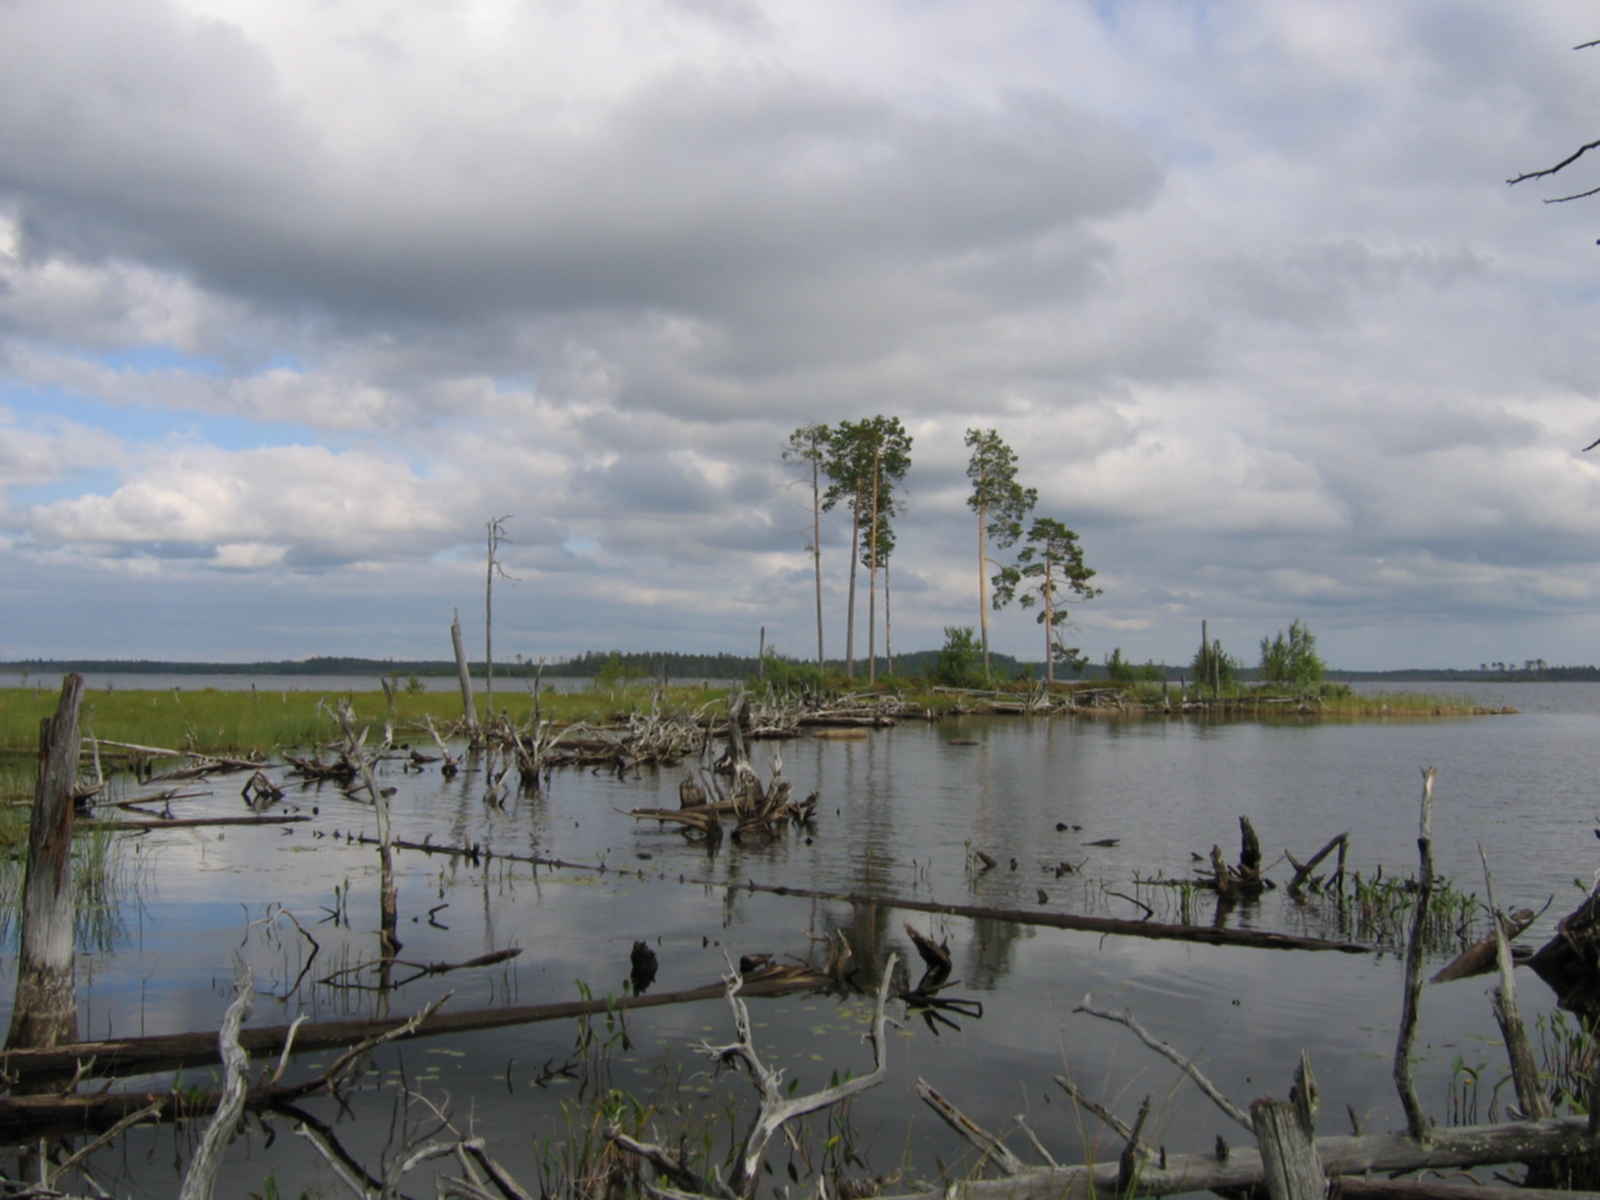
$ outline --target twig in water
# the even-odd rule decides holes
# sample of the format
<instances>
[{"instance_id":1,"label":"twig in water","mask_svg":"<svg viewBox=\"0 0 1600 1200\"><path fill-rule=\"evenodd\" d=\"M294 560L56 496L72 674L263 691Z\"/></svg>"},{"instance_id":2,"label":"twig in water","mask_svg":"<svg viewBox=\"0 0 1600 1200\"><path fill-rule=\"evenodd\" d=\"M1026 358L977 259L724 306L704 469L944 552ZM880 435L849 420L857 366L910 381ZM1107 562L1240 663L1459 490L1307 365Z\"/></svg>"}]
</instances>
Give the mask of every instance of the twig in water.
<instances>
[{"instance_id":1,"label":"twig in water","mask_svg":"<svg viewBox=\"0 0 1600 1200\"><path fill-rule=\"evenodd\" d=\"M1167 1058L1182 1069L1200 1089L1209 1098L1228 1116L1253 1134L1254 1128L1247 1114L1224 1095L1199 1069L1193 1062L1174 1047L1150 1034L1128 1010L1119 1014L1093 1007L1089 995L1073 1011L1124 1025L1151 1049Z\"/></svg>"}]
</instances>

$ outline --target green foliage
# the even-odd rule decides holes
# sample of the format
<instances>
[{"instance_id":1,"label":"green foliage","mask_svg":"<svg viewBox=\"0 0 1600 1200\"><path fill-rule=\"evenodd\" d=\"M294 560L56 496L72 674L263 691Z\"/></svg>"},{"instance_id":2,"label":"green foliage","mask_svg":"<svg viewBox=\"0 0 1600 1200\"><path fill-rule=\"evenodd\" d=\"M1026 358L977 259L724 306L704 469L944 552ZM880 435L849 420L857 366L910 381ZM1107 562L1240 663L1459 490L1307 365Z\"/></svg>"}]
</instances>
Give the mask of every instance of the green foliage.
<instances>
[{"instance_id":1,"label":"green foliage","mask_svg":"<svg viewBox=\"0 0 1600 1200\"><path fill-rule=\"evenodd\" d=\"M912 440L899 418L879 415L857 421L842 421L830 431L822 466L830 482L823 496L822 509L829 512L842 501L847 504L863 531L871 523L874 481L878 486L878 508L881 519L894 514L895 487L909 471Z\"/></svg>"},{"instance_id":2,"label":"green foliage","mask_svg":"<svg viewBox=\"0 0 1600 1200\"><path fill-rule=\"evenodd\" d=\"M1203 641L1190 664L1191 673L1197 687L1212 691L1219 696L1237 691L1238 660L1224 650L1219 639L1211 639L1209 643Z\"/></svg>"},{"instance_id":3,"label":"green foliage","mask_svg":"<svg viewBox=\"0 0 1600 1200\"><path fill-rule=\"evenodd\" d=\"M941 684L958 687L981 687L985 681L982 666L982 650L973 627L949 626L945 628L945 642L933 672L933 678Z\"/></svg>"},{"instance_id":4,"label":"green foliage","mask_svg":"<svg viewBox=\"0 0 1600 1200\"><path fill-rule=\"evenodd\" d=\"M1286 632L1281 629L1273 639L1263 638L1260 643L1261 653L1261 678L1268 683L1309 689L1321 682L1325 666L1315 650L1315 637L1301 621L1295 620Z\"/></svg>"},{"instance_id":5,"label":"green foliage","mask_svg":"<svg viewBox=\"0 0 1600 1200\"><path fill-rule=\"evenodd\" d=\"M1105 664L1108 681L1119 683L1130 683L1135 681L1136 677L1134 664L1122 658L1120 647L1115 647L1105 660Z\"/></svg>"},{"instance_id":6,"label":"green foliage","mask_svg":"<svg viewBox=\"0 0 1600 1200\"><path fill-rule=\"evenodd\" d=\"M1037 489L1022 487L1016 480L1017 456L994 429L984 430L968 428L964 444L972 451L966 473L973 486L967 503L985 524L987 535L999 547L1008 548L1022 537L1024 523L1037 501Z\"/></svg>"},{"instance_id":7,"label":"green foliage","mask_svg":"<svg viewBox=\"0 0 1600 1200\"><path fill-rule=\"evenodd\" d=\"M1024 548L1017 553L1017 565L1005 567L994 578L994 607L999 609L1016 597L1024 608L1042 601L1038 622L1044 626L1050 658L1047 665L1062 664L1077 673L1088 663L1077 647L1067 647L1058 636L1068 614L1059 601L1065 592L1086 600L1102 593L1090 581L1097 573L1086 566L1077 534L1057 519L1038 516L1029 528Z\"/></svg>"},{"instance_id":8,"label":"green foliage","mask_svg":"<svg viewBox=\"0 0 1600 1200\"><path fill-rule=\"evenodd\" d=\"M826 684L823 671L816 664L804 662L783 656L775 650L769 649L764 664L764 679L768 686L779 691L822 690Z\"/></svg>"},{"instance_id":9,"label":"green foliage","mask_svg":"<svg viewBox=\"0 0 1600 1200\"><path fill-rule=\"evenodd\" d=\"M637 676L636 672L622 657L618 652L613 651L595 676L593 685L596 690L612 690L625 686L628 680Z\"/></svg>"}]
</instances>

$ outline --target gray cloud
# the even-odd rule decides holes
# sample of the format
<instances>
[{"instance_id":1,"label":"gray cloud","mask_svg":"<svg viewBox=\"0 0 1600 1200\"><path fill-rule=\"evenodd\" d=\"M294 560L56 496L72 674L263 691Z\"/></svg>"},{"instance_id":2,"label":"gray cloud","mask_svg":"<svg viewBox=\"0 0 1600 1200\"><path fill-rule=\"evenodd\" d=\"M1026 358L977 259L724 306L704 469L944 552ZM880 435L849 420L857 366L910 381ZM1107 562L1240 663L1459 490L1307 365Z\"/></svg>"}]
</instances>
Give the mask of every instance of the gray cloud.
<instances>
[{"instance_id":1,"label":"gray cloud","mask_svg":"<svg viewBox=\"0 0 1600 1200\"><path fill-rule=\"evenodd\" d=\"M1107 594L1072 611L1088 651L1186 659L1203 616L1236 647L1307 615L1336 661L1477 661L1484 642L1527 640L1526 655L1587 659L1600 465L1575 454L1594 435L1592 208L1543 206L1500 181L1592 136L1578 7L1237 5L1193 22L1152 7L1108 21L1044 2L906 16L894 6L663 0L619 14L600 5L509 8L492 35L445 7L196 4L0 6L0 37L13 52L0 88L0 599L12 653L411 653L481 586L482 521L512 512L505 636L533 654L615 645L743 649L759 624L796 652L811 644L808 488L777 456L787 432L803 422L897 413L916 436L894 567L897 645L936 645L944 625L977 623L963 430L994 425L1015 445L1042 510L1078 527ZM831 650L841 651L848 524L835 513L822 531ZM114 597L147 623L119 629L44 597L57 577ZM1032 655L1037 632L1027 615L1000 614L996 644Z\"/></svg>"}]
</instances>

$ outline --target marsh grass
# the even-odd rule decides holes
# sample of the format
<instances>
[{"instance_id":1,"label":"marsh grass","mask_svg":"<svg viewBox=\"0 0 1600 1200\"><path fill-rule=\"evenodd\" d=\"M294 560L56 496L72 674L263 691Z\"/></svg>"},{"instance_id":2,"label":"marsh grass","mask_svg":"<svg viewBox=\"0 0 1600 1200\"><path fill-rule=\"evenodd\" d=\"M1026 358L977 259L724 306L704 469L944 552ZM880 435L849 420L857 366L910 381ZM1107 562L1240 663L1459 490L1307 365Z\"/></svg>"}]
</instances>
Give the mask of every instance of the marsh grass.
<instances>
[{"instance_id":1,"label":"marsh grass","mask_svg":"<svg viewBox=\"0 0 1600 1200\"><path fill-rule=\"evenodd\" d=\"M143 745L224 754L268 753L282 747L311 745L334 737L338 729L328 711L340 698L350 698L358 723L381 726L387 708L383 691L361 692L182 690L143 691L116 689L86 691L79 719L85 734ZM646 682L578 693L546 692L539 698L542 716L560 723L609 721L650 707L655 689ZM0 751L30 752L36 746L40 719L53 714L59 696L50 689L0 688ZM414 734L424 729L426 717L445 730L461 717L460 697L452 693L432 692L409 693L399 689L394 702L397 728ZM687 686L667 688L661 702L665 711L691 711L726 696L721 690ZM493 711L520 722L530 714L534 699L528 692L507 690L493 695ZM482 695L478 699L480 713L487 711Z\"/></svg>"},{"instance_id":2,"label":"marsh grass","mask_svg":"<svg viewBox=\"0 0 1600 1200\"><path fill-rule=\"evenodd\" d=\"M72 884L75 895L75 939L80 949L103 953L111 950L125 937L127 905L140 902L145 858L128 852L128 836L103 830L90 830L75 835L73 842ZM10 804L0 809L0 943L9 943L16 935L26 871L29 808Z\"/></svg>"}]
</instances>

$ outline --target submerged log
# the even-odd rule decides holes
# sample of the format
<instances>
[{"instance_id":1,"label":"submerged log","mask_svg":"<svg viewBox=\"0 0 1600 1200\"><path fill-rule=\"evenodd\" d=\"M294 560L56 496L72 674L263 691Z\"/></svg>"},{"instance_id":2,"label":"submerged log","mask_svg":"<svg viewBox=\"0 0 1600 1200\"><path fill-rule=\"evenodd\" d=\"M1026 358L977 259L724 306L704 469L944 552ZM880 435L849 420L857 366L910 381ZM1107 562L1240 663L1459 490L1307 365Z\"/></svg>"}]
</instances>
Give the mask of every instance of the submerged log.
<instances>
[{"instance_id":1,"label":"submerged log","mask_svg":"<svg viewBox=\"0 0 1600 1200\"><path fill-rule=\"evenodd\" d=\"M1222 928L1103 917L934 902L889 895L875 895L749 882L733 883L700 877L679 876L677 881L686 885L721 888L946 915L984 919L1097 933L1279 950L1331 951L1354 954L1376 953L1378 948L1360 943L1328 940L1262 930ZM395 840L395 848L476 859L489 853L483 846L454 846ZM505 854L492 857L549 867L606 873L604 865L529 855ZM374 843L370 835L359 835L351 840L364 844ZM683 818L683 810L660 810ZM647 878L641 869L638 877Z\"/></svg>"},{"instance_id":2,"label":"submerged log","mask_svg":"<svg viewBox=\"0 0 1600 1200\"><path fill-rule=\"evenodd\" d=\"M0 1070L19 1079L72 1072L83 1063L85 1078L105 1078L212 1065L220 1060L217 1033L210 1030L148 1037L59 1044L49 1049L9 1049L0 1053ZM601 1014L614 1009L649 1008L725 997L725 986L720 982L696 988L643 996L623 995L546 1004L488 1008L456 1013L433 1013L406 1037L423 1038ZM407 1018L302 1023L293 1035L292 1054L355 1045L366 1038L406 1026ZM825 973L792 966L774 966L746 977L741 995L773 997L826 988L834 983ZM293 1027L282 1025L241 1030L240 1043L251 1056L280 1055ZM13 1140L4 1098L0 1098L0 1142ZM19 1110L16 1120L25 1120L26 1112Z\"/></svg>"}]
</instances>

